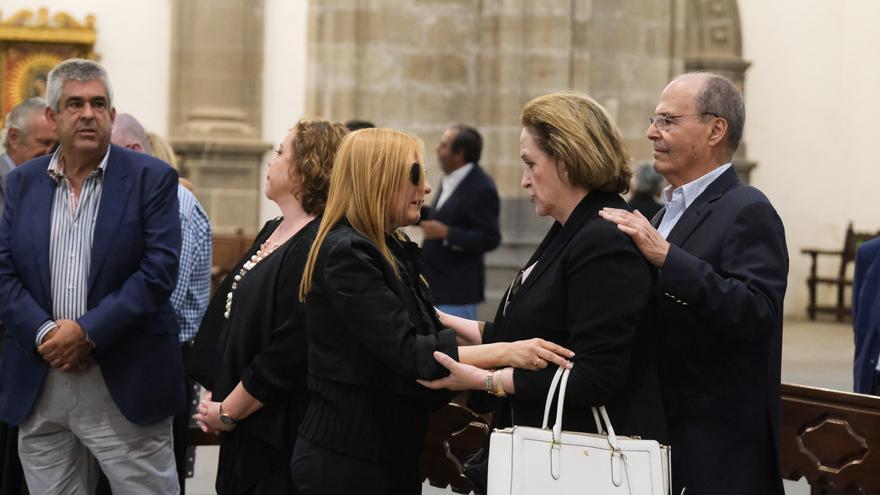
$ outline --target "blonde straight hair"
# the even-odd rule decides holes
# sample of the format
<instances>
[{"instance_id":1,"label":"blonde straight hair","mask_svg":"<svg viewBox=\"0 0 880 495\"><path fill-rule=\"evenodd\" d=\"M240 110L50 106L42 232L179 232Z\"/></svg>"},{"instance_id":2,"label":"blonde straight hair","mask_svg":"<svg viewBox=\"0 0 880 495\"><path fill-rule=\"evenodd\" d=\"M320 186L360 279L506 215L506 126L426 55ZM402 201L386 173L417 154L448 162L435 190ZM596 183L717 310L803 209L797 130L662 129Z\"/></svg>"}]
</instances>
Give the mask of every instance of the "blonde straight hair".
<instances>
[{"instance_id":1,"label":"blonde straight hair","mask_svg":"<svg viewBox=\"0 0 880 495\"><path fill-rule=\"evenodd\" d=\"M398 267L385 241L390 215L398 206L402 194L410 180L410 173L414 161L422 169L424 143L420 138L414 135L390 129L378 128L369 128L352 132L343 139L337 152L331 175L328 199L316 238L310 249L300 286L299 297L303 302L312 286L313 274L320 249L327 235L338 222L345 218L355 230L375 244L398 275ZM419 188L424 186L425 174L419 171Z\"/></svg>"}]
</instances>

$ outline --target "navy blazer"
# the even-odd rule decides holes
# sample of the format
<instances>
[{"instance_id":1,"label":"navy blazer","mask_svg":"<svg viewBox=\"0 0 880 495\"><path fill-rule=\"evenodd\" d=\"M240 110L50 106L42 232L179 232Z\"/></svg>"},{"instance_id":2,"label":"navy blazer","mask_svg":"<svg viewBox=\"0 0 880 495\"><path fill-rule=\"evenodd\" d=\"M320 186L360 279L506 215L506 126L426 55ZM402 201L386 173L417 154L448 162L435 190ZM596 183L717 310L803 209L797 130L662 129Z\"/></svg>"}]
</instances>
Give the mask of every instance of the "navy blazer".
<instances>
[{"instance_id":1,"label":"navy blazer","mask_svg":"<svg viewBox=\"0 0 880 495\"><path fill-rule=\"evenodd\" d=\"M435 303L459 305L481 303L484 298L485 272L484 253L495 249L500 243L499 217L500 205L494 181L475 163L472 169L459 184L441 208L432 210L427 219L442 222L450 228L446 241L438 239L425 240L422 247L425 266L425 276L429 283Z\"/></svg>"},{"instance_id":2,"label":"navy blazer","mask_svg":"<svg viewBox=\"0 0 880 495\"><path fill-rule=\"evenodd\" d=\"M76 320L95 344L95 355L110 393L122 413L133 423L149 424L170 416L185 406L177 322L169 297L175 285L181 241L177 194L177 174L164 162L144 154L111 145L93 238L88 286L87 312ZM38 328L52 317L49 252L51 212L56 184L46 172L52 156L45 156L27 162L8 175L5 209L0 226L0 317L6 326L6 340L0 360L0 420L17 426L28 416L41 389L49 366L36 351L35 341Z\"/></svg>"},{"instance_id":3,"label":"navy blazer","mask_svg":"<svg viewBox=\"0 0 880 495\"><path fill-rule=\"evenodd\" d=\"M880 347L880 299L880 264L877 260L880 253L880 237L866 242L859 247L856 253L855 268L852 296L852 309L855 346L854 359L854 391L863 394L873 394L874 379Z\"/></svg>"},{"instance_id":4,"label":"navy blazer","mask_svg":"<svg viewBox=\"0 0 880 495\"><path fill-rule=\"evenodd\" d=\"M655 287L658 330L662 332L660 375L672 441L674 494L686 485L690 494L783 494L779 460L780 383L783 299L787 283L788 257L782 221L768 199L758 189L740 183L732 166L708 186L685 211L667 237L671 246ZM664 213L662 209L653 220L658 225Z\"/></svg>"}]
</instances>

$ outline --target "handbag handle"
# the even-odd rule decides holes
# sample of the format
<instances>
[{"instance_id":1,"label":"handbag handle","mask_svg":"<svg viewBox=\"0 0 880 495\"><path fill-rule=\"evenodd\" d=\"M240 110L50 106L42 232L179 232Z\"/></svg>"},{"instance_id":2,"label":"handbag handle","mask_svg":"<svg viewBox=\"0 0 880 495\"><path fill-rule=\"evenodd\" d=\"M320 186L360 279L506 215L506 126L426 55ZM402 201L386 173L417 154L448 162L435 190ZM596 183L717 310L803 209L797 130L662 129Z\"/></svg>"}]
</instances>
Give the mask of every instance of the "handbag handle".
<instances>
[{"instance_id":1,"label":"handbag handle","mask_svg":"<svg viewBox=\"0 0 880 495\"><path fill-rule=\"evenodd\" d=\"M542 429L547 429L548 425L548 421L551 404L561 377L565 370L561 365L556 371L551 382L546 399L542 424Z\"/></svg>"},{"instance_id":2,"label":"handbag handle","mask_svg":"<svg viewBox=\"0 0 880 495\"><path fill-rule=\"evenodd\" d=\"M555 373L550 386L546 400L542 425L542 429L547 429L551 404L557 388L559 386L559 394L555 422L552 428L553 440L558 441L561 437L561 433L564 403L565 394L570 373L569 369L560 366ZM593 416L596 423L598 433L603 434L607 430L608 441L613 450L619 450L619 443L609 418L606 410L604 406L592 407ZM605 426L603 431L603 421Z\"/></svg>"}]
</instances>

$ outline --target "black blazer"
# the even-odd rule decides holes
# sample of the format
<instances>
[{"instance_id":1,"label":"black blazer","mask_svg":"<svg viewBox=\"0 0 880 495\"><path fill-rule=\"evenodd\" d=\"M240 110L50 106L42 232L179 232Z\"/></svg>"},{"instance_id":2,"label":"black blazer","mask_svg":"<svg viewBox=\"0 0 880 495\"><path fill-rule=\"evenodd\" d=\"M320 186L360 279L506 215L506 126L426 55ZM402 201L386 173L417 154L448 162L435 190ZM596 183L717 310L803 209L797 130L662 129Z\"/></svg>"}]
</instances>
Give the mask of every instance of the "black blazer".
<instances>
[{"instance_id":1,"label":"black blazer","mask_svg":"<svg viewBox=\"0 0 880 495\"><path fill-rule=\"evenodd\" d=\"M425 264L425 276L430 285L436 304L475 304L483 301L485 280L484 253L493 250L500 244L499 215L499 199L494 182L476 163L441 208L432 210L426 219L439 221L450 227L447 240L425 240L422 245Z\"/></svg>"},{"instance_id":2,"label":"black blazer","mask_svg":"<svg viewBox=\"0 0 880 495\"><path fill-rule=\"evenodd\" d=\"M433 379L448 376L448 371L433 358L436 349L458 360L456 337L451 329L442 329L430 301L430 296L419 275L418 245L386 236L389 247L398 263L399 271L395 271L375 245L343 220L327 234L316 261L311 289L306 298L309 382L312 397L299 434L312 443L358 459L384 464L405 465L415 473L417 460L421 452L429 409L448 402L452 395L449 391L433 391L418 385L416 378Z\"/></svg>"},{"instance_id":3,"label":"black blazer","mask_svg":"<svg viewBox=\"0 0 880 495\"><path fill-rule=\"evenodd\" d=\"M505 315L503 299L494 321L485 331L485 342L510 341L539 337L567 347L576 353L568 388L563 428L567 430L596 432L591 407L605 405L616 433L666 441L666 422L662 407L654 353L656 334L646 325L653 281L652 269L629 238L613 224L600 218L597 212L604 207L625 208L625 203L618 194L593 191L587 195L573 211L565 225L554 224L526 266L538 261L536 266L510 301ZM494 404L499 420L496 426L519 425L540 426L547 392L556 367L549 367L540 371L514 370L515 394Z\"/></svg>"},{"instance_id":4,"label":"black blazer","mask_svg":"<svg viewBox=\"0 0 880 495\"><path fill-rule=\"evenodd\" d=\"M787 285L788 258L782 221L767 198L758 190L740 183L732 166L707 187L683 214L666 239L672 244L656 285L657 322L664 335L660 370L665 403L669 417L673 456L674 494L687 485L687 494L783 494L778 455L783 296ZM663 218L663 210L654 219L655 226Z\"/></svg>"}]
</instances>

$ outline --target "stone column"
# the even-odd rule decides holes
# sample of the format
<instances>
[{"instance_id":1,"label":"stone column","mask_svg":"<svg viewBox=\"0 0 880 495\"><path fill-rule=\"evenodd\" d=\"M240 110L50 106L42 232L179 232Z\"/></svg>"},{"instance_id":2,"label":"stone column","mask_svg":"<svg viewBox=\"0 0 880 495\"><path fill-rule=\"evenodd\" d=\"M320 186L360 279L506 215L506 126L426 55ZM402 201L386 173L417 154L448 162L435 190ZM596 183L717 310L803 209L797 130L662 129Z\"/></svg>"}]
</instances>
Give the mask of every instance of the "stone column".
<instances>
[{"instance_id":1,"label":"stone column","mask_svg":"<svg viewBox=\"0 0 880 495\"><path fill-rule=\"evenodd\" d=\"M174 0L173 7L172 75L170 141L181 159L181 171L195 184L196 194L208 213L216 233L230 233L240 229L249 234L257 233L259 219L260 163L270 145L261 141L263 24L263 0Z\"/></svg>"}]
</instances>

